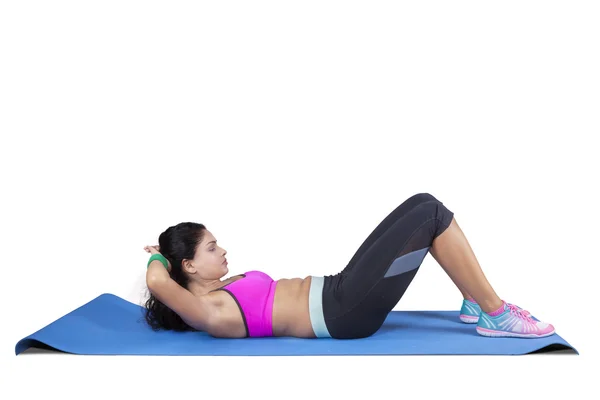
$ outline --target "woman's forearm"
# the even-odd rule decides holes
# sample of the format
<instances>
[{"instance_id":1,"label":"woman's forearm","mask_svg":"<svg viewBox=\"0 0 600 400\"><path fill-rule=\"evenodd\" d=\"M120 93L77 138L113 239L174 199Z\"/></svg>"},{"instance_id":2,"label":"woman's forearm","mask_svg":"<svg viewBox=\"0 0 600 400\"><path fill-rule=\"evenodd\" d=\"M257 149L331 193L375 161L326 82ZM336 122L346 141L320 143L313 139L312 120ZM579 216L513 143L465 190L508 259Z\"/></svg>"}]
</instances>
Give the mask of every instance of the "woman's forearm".
<instances>
[{"instance_id":1,"label":"woman's forearm","mask_svg":"<svg viewBox=\"0 0 600 400\"><path fill-rule=\"evenodd\" d=\"M148 267L146 275L146 281L149 287L152 283L161 282L170 279L169 273L162 263L158 260L153 260Z\"/></svg>"}]
</instances>

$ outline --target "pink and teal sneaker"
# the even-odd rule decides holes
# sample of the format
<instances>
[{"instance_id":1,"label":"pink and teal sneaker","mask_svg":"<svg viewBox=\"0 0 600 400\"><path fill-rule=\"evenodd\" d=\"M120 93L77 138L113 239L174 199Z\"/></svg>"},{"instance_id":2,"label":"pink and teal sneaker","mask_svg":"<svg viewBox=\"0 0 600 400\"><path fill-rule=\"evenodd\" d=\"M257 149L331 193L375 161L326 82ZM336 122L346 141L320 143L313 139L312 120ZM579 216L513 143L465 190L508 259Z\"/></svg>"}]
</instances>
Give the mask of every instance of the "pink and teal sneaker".
<instances>
[{"instance_id":1,"label":"pink and teal sneaker","mask_svg":"<svg viewBox=\"0 0 600 400\"><path fill-rule=\"evenodd\" d=\"M465 323L477 323L479 319L479 315L480 315L482 311L479 305L475 302L467 299L463 299L462 305L459 316L460 320Z\"/></svg>"},{"instance_id":2,"label":"pink and teal sneaker","mask_svg":"<svg viewBox=\"0 0 600 400\"><path fill-rule=\"evenodd\" d=\"M503 310L499 315L492 316L484 312L481 313L477 324L476 330L480 335L492 337L508 337L531 338L537 338L549 336L555 333L553 325L542 322L533 317L529 312L509 303L503 302Z\"/></svg>"}]
</instances>

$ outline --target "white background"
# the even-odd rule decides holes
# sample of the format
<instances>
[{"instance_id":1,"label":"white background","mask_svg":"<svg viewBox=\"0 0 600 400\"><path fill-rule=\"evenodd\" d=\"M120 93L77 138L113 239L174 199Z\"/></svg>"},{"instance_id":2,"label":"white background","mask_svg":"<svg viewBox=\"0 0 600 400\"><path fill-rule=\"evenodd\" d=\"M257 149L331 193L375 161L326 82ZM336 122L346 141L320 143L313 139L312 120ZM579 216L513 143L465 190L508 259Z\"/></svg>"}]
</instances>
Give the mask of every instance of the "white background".
<instances>
[{"instance_id":1,"label":"white background","mask_svg":"<svg viewBox=\"0 0 600 400\"><path fill-rule=\"evenodd\" d=\"M594 1L416 2L375 1L270 1L166 2L121 0L96 2L67 1L3 2L0 11L0 128L2 144L2 334L0 386L12 399L55 394L63 398L110 398L255 397L284 399L295 393L303 397L418 398L421 394L449 397L480 396L581 395L583 389L598 393L592 382L592 366L597 363L597 243L599 238L598 145L600 98L600 9ZM95 357L36 352L14 356L16 342L106 291L138 303L144 297L145 244L157 244L159 233L183 220L204 223L228 252L230 275L259 268L277 279L338 273L375 226L402 201L418 192L430 192L454 212L491 283L501 297L531 311L536 317L554 324L559 334L579 350L582 355L346 357ZM430 254L396 310L457 310L462 296Z\"/></svg>"}]
</instances>

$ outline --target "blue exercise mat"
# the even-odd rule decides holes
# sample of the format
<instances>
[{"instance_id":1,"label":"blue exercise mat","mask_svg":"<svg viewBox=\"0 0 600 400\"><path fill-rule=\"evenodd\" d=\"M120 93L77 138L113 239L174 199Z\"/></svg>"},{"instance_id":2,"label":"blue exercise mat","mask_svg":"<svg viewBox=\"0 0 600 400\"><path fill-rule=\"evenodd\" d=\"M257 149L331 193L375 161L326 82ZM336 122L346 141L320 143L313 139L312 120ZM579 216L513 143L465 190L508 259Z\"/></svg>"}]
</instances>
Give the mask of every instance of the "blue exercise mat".
<instances>
[{"instance_id":1,"label":"blue exercise mat","mask_svg":"<svg viewBox=\"0 0 600 400\"><path fill-rule=\"evenodd\" d=\"M215 338L204 332L193 332L153 331L145 323L143 316L143 307L109 293L101 295L18 342L15 349L17 355L31 347L56 350L69 353L93 355L207 355L254 356L323 355L518 355L541 351L568 349L576 350L557 334L545 338L533 339L483 337L476 333L474 324L464 324L458 318L458 311L392 311L378 332L368 338L345 340L327 338L311 339L280 337L233 339Z\"/></svg>"}]
</instances>

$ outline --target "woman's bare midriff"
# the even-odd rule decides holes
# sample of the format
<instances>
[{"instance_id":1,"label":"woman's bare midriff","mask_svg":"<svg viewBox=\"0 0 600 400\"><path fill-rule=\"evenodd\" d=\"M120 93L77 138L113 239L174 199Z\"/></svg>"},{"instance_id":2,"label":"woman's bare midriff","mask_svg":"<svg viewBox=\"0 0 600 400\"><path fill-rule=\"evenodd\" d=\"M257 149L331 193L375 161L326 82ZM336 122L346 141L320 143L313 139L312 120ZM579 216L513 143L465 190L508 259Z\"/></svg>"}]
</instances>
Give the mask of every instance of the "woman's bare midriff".
<instances>
[{"instance_id":1,"label":"woman's bare midriff","mask_svg":"<svg viewBox=\"0 0 600 400\"><path fill-rule=\"evenodd\" d=\"M305 338L312 338L316 337L312 328L309 312L309 292L311 281L311 276L304 278L281 279L277 281L274 298L272 319L273 329L273 336L287 336ZM246 336L246 330L241 312L236 302L230 294L224 291L218 290L205 295L210 298L210 304L214 307L216 316L213 325L208 333L217 337L242 338ZM231 283L241 277L227 279L224 284Z\"/></svg>"},{"instance_id":2,"label":"woman's bare midriff","mask_svg":"<svg viewBox=\"0 0 600 400\"><path fill-rule=\"evenodd\" d=\"M275 292L273 308L273 336L289 336L305 338L312 338L316 337L312 328L309 312L309 292L311 281L311 276L304 278L282 279L278 280Z\"/></svg>"}]
</instances>

